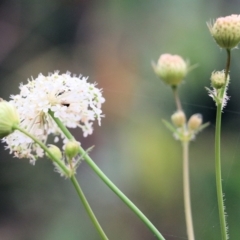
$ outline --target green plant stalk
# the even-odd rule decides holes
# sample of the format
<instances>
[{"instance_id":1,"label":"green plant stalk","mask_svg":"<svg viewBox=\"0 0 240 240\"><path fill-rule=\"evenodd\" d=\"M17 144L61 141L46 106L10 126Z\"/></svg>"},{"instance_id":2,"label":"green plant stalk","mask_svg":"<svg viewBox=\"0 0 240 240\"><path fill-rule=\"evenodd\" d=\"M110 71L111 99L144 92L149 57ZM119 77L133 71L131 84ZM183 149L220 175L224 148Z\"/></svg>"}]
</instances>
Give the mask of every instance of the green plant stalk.
<instances>
[{"instance_id":1,"label":"green plant stalk","mask_svg":"<svg viewBox=\"0 0 240 240\"><path fill-rule=\"evenodd\" d=\"M226 219L224 209L225 209L224 205L222 187L221 166L221 128L222 108L222 101L220 101L217 105L216 123L215 136L215 165L216 179L217 197L218 201L219 217L221 230L222 240L228 240ZM223 99L226 89L228 82L227 80L230 67L231 53L229 49L227 49L227 60L225 72L225 86L221 90L220 95L220 99Z\"/></svg>"},{"instance_id":2,"label":"green plant stalk","mask_svg":"<svg viewBox=\"0 0 240 240\"><path fill-rule=\"evenodd\" d=\"M182 141L183 155L183 182L184 200L185 213L187 232L188 240L193 240L195 239L194 234L193 222L192 217L191 204L190 187L189 168L189 141Z\"/></svg>"},{"instance_id":3,"label":"green plant stalk","mask_svg":"<svg viewBox=\"0 0 240 240\"><path fill-rule=\"evenodd\" d=\"M93 223L99 234L103 240L108 240L108 238L101 227L92 210L81 188L75 176L73 176L70 178L77 192L80 199L81 199L82 203L84 206L89 216Z\"/></svg>"},{"instance_id":4,"label":"green plant stalk","mask_svg":"<svg viewBox=\"0 0 240 240\"><path fill-rule=\"evenodd\" d=\"M15 130L17 130L21 132L25 135L32 139L35 143L36 143L48 154L52 161L56 163L64 172L67 175L65 176L70 176L70 174L71 174L69 170L64 164L62 161L55 157L55 155L53 155L51 151L49 151L48 147L39 140L34 136L24 129L23 129L17 125L12 128Z\"/></svg>"},{"instance_id":5,"label":"green plant stalk","mask_svg":"<svg viewBox=\"0 0 240 240\"><path fill-rule=\"evenodd\" d=\"M159 240L165 240L165 239L162 235L157 229L150 221L136 206L116 185L108 178L94 162L82 147L80 147L79 153L80 153L87 163L92 169L108 187L126 204L142 221L153 233ZM69 140L73 140L74 138L67 128L65 127L59 119L54 117L54 113L50 111L49 112L49 113L58 126L64 134Z\"/></svg>"},{"instance_id":6,"label":"green plant stalk","mask_svg":"<svg viewBox=\"0 0 240 240\"><path fill-rule=\"evenodd\" d=\"M180 100L178 95L178 91L176 90L178 90L178 86L172 86L173 93L176 104L176 106L178 111L182 111L181 101Z\"/></svg>"},{"instance_id":7,"label":"green plant stalk","mask_svg":"<svg viewBox=\"0 0 240 240\"><path fill-rule=\"evenodd\" d=\"M187 139L182 141L183 159L183 191L184 201L185 217L186 225L188 240L193 240L195 239L194 234L194 230L192 216L191 203L190 186L189 167L189 139ZM177 86L173 86L172 88L174 97L176 103L177 111L182 111L182 108L180 99L178 94L178 90Z\"/></svg>"},{"instance_id":8,"label":"green plant stalk","mask_svg":"<svg viewBox=\"0 0 240 240\"><path fill-rule=\"evenodd\" d=\"M216 179L217 197L218 201L219 217L221 230L222 240L227 240L226 217L225 219L224 207L223 196L222 187L221 168L221 118L222 108L222 104L218 104L217 109L216 123L215 138L215 165Z\"/></svg>"},{"instance_id":9,"label":"green plant stalk","mask_svg":"<svg viewBox=\"0 0 240 240\"><path fill-rule=\"evenodd\" d=\"M107 236L106 235L100 225L91 208L76 178L74 177L76 176L71 176L71 172L64 164L62 161L57 158L49 151L48 147L36 138L31 134L18 126L14 126L13 128L21 132L30 138L36 143L48 154L52 161L53 161L63 170L66 175L66 176L70 176L71 181L83 205L96 229L103 240L108 240Z\"/></svg>"}]
</instances>

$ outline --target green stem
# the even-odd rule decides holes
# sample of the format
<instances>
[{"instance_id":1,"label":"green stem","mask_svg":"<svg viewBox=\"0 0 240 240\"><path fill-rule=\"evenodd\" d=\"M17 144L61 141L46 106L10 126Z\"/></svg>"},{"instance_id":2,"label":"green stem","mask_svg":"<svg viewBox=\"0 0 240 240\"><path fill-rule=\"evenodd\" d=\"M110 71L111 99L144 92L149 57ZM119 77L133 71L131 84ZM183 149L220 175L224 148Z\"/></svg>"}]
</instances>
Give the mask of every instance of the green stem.
<instances>
[{"instance_id":1,"label":"green stem","mask_svg":"<svg viewBox=\"0 0 240 240\"><path fill-rule=\"evenodd\" d=\"M194 232L192 216L191 205L190 189L189 170L189 143L188 141L184 141L182 142L183 152L183 181L184 199L185 213L187 232L188 240L194 240Z\"/></svg>"},{"instance_id":2,"label":"green stem","mask_svg":"<svg viewBox=\"0 0 240 240\"><path fill-rule=\"evenodd\" d=\"M180 111L182 110L182 108L180 100L178 95L177 86L173 86L172 88L174 97L176 104L177 110Z\"/></svg>"},{"instance_id":3,"label":"green stem","mask_svg":"<svg viewBox=\"0 0 240 240\"><path fill-rule=\"evenodd\" d=\"M193 240L195 239L194 234L193 222L192 217L191 203L190 188L189 168L189 140L185 141L182 141L183 155L183 189L184 201L185 217L186 223L187 235L189 240ZM173 86L172 88L176 105L178 111L182 111L181 101L180 100L177 89L177 86Z\"/></svg>"},{"instance_id":4,"label":"green stem","mask_svg":"<svg viewBox=\"0 0 240 240\"><path fill-rule=\"evenodd\" d=\"M159 240L165 240L165 239L152 223L149 220L135 205L114 183L108 178L94 162L86 152L83 148L80 147L80 151L79 152L83 157L88 164L92 169L108 187L126 204L142 221L154 234ZM58 126L67 138L70 140L75 139L72 135L59 119L54 117L54 113L50 111L49 112L49 113Z\"/></svg>"},{"instance_id":5,"label":"green stem","mask_svg":"<svg viewBox=\"0 0 240 240\"><path fill-rule=\"evenodd\" d=\"M228 239L226 221L224 209L225 209L224 205L222 187L221 166L221 127L222 107L222 100L221 102L217 104L216 126L215 135L215 162L216 182L217 194L219 213L219 217L221 230L222 240L226 240ZM220 94L220 99L223 99L226 89L228 82L227 80L230 67L230 61L231 57L230 50L227 50L227 60L225 72L225 85L222 90Z\"/></svg>"},{"instance_id":6,"label":"green stem","mask_svg":"<svg viewBox=\"0 0 240 240\"><path fill-rule=\"evenodd\" d=\"M77 191L78 195L84 206L89 216L93 223L99 234L103 240L108 240L108 239L102 228L99 223L92 210L78 182L75 176L73 176L70 178L74 186L76 191Z\"/></svg>"},{"instance_id":7,"label":"green stem","mask_svg":"<svg viewBox=\"0 0 240 240\"><path fill-rule=\"evenodd\" d=\"M224 206L222 188L221 168L221 157L220 153L221 145L221 118L222 108L222 104L218 104L217 109L215 137L215 165L216 179L217 197L218 201L219 215L221 230L222 238L223 240L227 240L227 235L226 222L224 210Z\"/></svg>"},{"instance_id":8,"label":"green stem","mask_svg":"<svg viewBox=\"0 0 240 240\"><path fill-rule=\"evenodd\" d=\"M67 168L63 162L53 155L51 151L49 151L48 147L40 141L34 136L25 130L16 125L16 126L13 127L14 129L19 131L22 132L22 133L30 138L36 143L49 155L50 159L56 163L63 170L66 175L66 176L70 176L71 174L71 173L68 168Z\"/></svg>"},{"instance_id":9,"label":"green stem","mask_svg":"<svg viewBox=\"0 0 240 240\"><path fill-rule=\"evenodd\" d=\"M71 176L71 174L71 171L65 166L63 162L56 157L51 151L49 151L48 147L36 138L31 134L18 126L14 126L14 129L17 130L21 132L30 138L36 143L49 155L50 159L56 163L64 172L67 175L65 176L70 176L70 178L73 184L76 191L77 191L78 195L84 206L90 218L93 223L99 234L103 240L108 240L108 239L100 225L91 208L84 194L81 189L79 184L74 176Z\"/></svg>"}]
</instances>

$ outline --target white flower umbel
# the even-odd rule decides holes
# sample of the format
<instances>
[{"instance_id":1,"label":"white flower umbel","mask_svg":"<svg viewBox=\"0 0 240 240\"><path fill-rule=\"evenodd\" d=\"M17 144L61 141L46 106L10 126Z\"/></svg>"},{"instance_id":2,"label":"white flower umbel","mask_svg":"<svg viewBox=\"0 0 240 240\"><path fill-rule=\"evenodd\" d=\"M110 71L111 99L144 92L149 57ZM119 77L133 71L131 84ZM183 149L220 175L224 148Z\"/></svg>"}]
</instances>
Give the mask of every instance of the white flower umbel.
<instances>
[{"instance_id":1,"label":"white flower umbel","mask_svg":"<svg viewBox=\"0 0 240 240\"><path fill-rule=\"evenodd\" d=\"M29 132L43 142L46 143L48 135L52 133L64 137L61 131L53 120L49 114L49 110L53 112L55 117L60 119L60 120L66 127L71 128L81 127L84 137L85 137L93 132L93 122L96 118L100 126L101 123L101 117L103 117L101 107L105 100L102 95L101 89L95 88L96 84L88 83L86 77L71 75L69 72L62 74L57 72L45 76L41 74L35 79L28 80L26 85L20 84L20 94L11 96L11 102L16 108L19 113L21 121L20 126ZM42 157L44 153L33 141L19 132L15 132L2 140L8 144L7 148L19 158L30 158L33 163L37 157Z\"/></svg>"}]
</instances>

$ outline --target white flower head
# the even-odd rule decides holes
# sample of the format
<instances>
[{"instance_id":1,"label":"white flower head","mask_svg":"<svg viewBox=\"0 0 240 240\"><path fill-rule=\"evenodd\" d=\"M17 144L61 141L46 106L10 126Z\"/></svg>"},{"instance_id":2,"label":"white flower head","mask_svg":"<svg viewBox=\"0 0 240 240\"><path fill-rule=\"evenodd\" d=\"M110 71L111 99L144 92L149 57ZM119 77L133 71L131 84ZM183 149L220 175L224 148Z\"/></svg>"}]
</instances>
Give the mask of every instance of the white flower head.
<instances>
[{"instance_id":1,"label":"white flower head","mask_svg":"<svg viewBox=\"0 0 240 240\"><path fill-rule=\"evenodd\" d=\"M20 119L21 121L20 126L32 134L44 143L46 143L48 135L52 133L64 138L63 134L49 114L49 110L53 112L55 117L59 119L66 127L71 128L81 127L84 137L85 137L93 132L93 128L92 126L95 119L100 125L102 116L103 118L101 107L105 100L102 95L102 91L96 87L96 84L88 83L86 77L72 75L68 72L64 74L61 74L57 71L52 74L51 72L47 77L41 74L35 79L28 80L28 84L20 84L20 93L16 95L11 95L11 102L16 108L19 113ZM8 144L7 148L18 157L25 157L30 158L34 163L34 160L37 156L42 157L43 153L37 145L30 139L19 132L16 132L2 140Z\"/></svg>"}]
</instances>

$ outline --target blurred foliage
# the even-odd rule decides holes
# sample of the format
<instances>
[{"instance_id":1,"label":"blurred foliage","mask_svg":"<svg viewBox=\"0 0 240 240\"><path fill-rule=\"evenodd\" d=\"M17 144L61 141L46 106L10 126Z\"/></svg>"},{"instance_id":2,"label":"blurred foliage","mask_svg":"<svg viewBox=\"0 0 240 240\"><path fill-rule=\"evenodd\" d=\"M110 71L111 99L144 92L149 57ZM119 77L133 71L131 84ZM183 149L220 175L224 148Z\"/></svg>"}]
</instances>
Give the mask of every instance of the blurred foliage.
<instances>
[{"instance_id":1,"label":"blurred foliage","mask_svg":"<svg viewBox=\"0 0 240 240\"><path fill-rule=\"evenodd\" d=\"M169 119L175 108L171 90L155 76L150 64L151 60L157 61L160 54L168 52L181 55L193 64L198 63L198 68L191 72L180 89L181 100L188 116L198 112L203 114L204 120L212 123L190 146L190 164L193 218L197 239L219 240L220 235L216 197L214 165L214 130L215 108L213 101L208 97L204 87L210 84L209 80L212 70L222 70L225 65L226 54L217 47L207 30L206 21L231 14L240 7L240 3L236 0L190 1L157 0L143 1L136 0L108 1L87 0L53 1L6 0L0 2L0 77L1 81L0 96L9 100L9 94L18 94L18 87L21 82L26 83L28 78L35 77L41 72L47 74L56 70L89 76L89 80L97 83L103 90L106 101L104 108L105 118L100 129L96 124L94 134L86 139L82 138L80 129L73 132L86 148L96 145L90 155L103 170L136 204L153 222L168 240L187 239L186 235L182 191L182 166L180 145L163 125L161 119ZM54 173L52 164L44 159L38 161L34 167L26 161L12 158L1 144L0 163L0 232L1 240L94 240L99 238L70 183ZM223 182L229 226L230 239L239 239L238 223L240 219L239 160L240 129L238 91L240 84L238 80L239 70L239 50L234 50L231 71L231 84L228 92L231 98L224 112L222 149L223 167ZM78 178L91 205L110 239L118 240L125 239L156 239L136 217L95 175L84 162L78 170Z\"/></svg>"}]
</instances>

